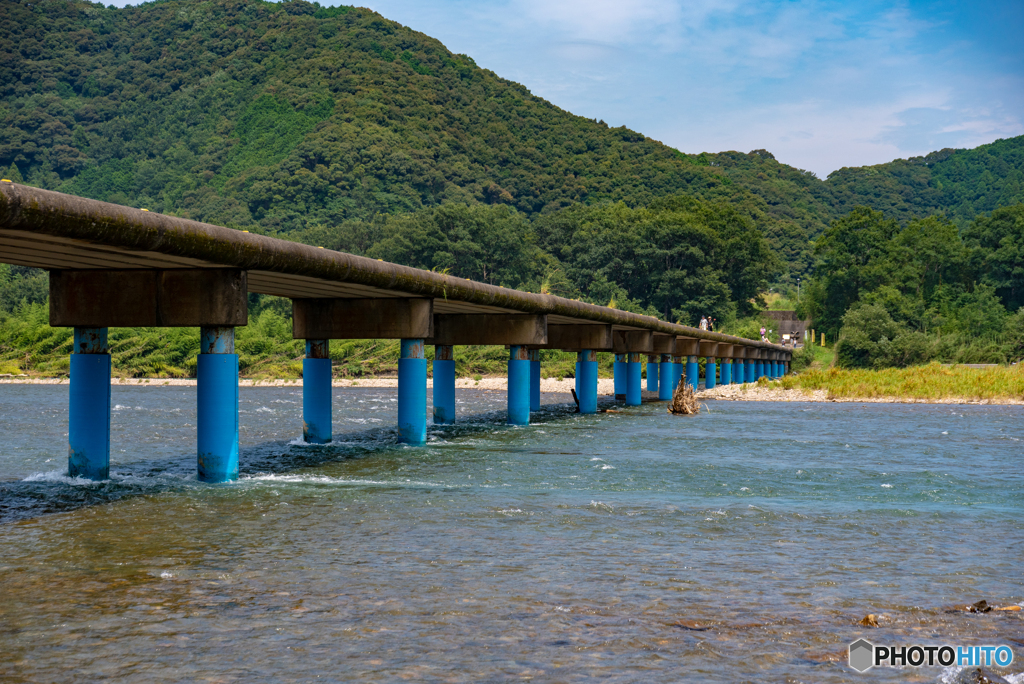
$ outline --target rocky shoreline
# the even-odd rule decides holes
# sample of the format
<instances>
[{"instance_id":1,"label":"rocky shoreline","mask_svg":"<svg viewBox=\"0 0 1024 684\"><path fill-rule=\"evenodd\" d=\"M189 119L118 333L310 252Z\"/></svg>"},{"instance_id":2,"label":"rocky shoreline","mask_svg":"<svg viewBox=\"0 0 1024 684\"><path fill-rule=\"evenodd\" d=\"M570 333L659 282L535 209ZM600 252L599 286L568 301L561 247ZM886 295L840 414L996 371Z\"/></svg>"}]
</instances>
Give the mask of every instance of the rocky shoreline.
<instances>
[{"instance_id":1,"label":"rocky shoreline","mask_svg":"<svg viewBox=\"0 0 1024 684\"><path fill-rule=\"evenodd\" d=\"M707 390L700 390L697 394L698 400L753 401L796 402L874 403L906 403L976 405L1024 405L1024 399L1003 398L993 399L978 399L966 397L948 397L940 399L924 399L909 397L883 396L879 397L837 397L829 395L827 390L784 389L780 387L770 385L766 387L753 384L720 386Z\"/></svg>"},{"instance_id":2,"label":"rocky shoreline","mask_svg":"<svg viewBox=\"0 0 1024 684\"><path fill-rule=\"evenodd\" d=\"M118 386L196 386L196 378L112 378L112 384ZM483 377L478 380L471 378L457 378L456 389L469 389L503 391L507 390L507 377ZM376 378L341 379L335 380L331 384L335 387L397 388L397 378ZM303 387L302 379L280 379L266 380L239 378L239 387ZM68 384L68 378L32 378L25 376L0 376L0 385L7 384L49 385ZM541 391L545 393L569 394L575 387L575 379L542 378L541 383ZM612 395L614 387L613 379L603 378L598 381L598 395ZM428 378L427 387L432 389L432 380Z\"/></svg>"},{"instance_id":3,"label":"rocky shoreline","mask_svg":"<svg viewBox=\"0 0 1024 684\"><path fill-rule=\"evenodd\" d=\"M833 397L825 390L784 389L774 385L764 386L749 383L741 385L721 385L709 390L700 388L695 395L698 400L796 402L957 404L962 405L1024 405L1024 398L977 399L966 397L950 397L939 399L924 399L886 396L882 397ZM196 378L113 378L112 384L120 386L195 386ZM456 380L456 388L492 391L506 391L508 380L504 377L482 377L479 381L472 378L460 378ZM341 379L333 381L333 387L397 388L397 378L377 378ZM238 384L242 387L302 387L302 379L286 379L264 380L241 378ZM543 378L541 382L541 393L568 394L576 387L574 379ZM68 378L33 378L22 376L0 376L0 384L20 384L43 385L68 384ZM599 378L598 394L604 396L613 395L614 385L612 378ZM643 391L644 402L657 400L656 395ZM432 388L432 381L428 377L427 386Z\"/></svg>"}]
</instances>

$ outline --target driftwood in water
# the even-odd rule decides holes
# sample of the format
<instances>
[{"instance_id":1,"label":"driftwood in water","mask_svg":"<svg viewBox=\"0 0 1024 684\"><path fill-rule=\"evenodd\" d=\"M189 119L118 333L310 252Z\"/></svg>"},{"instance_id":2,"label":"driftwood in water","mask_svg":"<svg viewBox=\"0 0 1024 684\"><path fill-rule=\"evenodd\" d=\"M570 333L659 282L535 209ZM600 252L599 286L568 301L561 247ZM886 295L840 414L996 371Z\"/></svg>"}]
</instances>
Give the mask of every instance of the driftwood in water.
<instances>
[{"instance_id":1,"label":"driftwood in water","mask_svg":"<svg viewBox=\"0 0 1024 684\"><path fill-rule=\"evenodd\" d=\"M699 413L699 406L692 385L685 382L685 377L680 381L673 394L673 398L667 412L677 415L693 415Z\"/></svg>"}]
</instances>

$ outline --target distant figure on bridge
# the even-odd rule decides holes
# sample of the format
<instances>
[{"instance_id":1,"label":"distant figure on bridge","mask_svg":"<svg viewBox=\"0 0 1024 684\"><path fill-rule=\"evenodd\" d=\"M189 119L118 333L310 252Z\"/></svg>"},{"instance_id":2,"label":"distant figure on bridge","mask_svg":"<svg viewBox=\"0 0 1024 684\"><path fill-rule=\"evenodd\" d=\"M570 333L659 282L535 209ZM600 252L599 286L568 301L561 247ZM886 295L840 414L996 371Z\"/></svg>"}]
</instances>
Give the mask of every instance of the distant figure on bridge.
<instances>
[{"instance_id":1,"label":"distant figure on bridge","mask_svg":"<svg viewBox=\"0 0 1024 684\"><path fill-rule=\"evenodd\" d=\"M708 330L712 332L714 331L714 327L716 319L710 318L708 318Z\"/></svg>"},{"instance_id":2,"label":"distant figure on bridge","mask_svg":"<svg viewBox=\"0 0 1024 684\"><path fill-rule=\"evenodd\" d=\"M766 335L766 328L762 326L760 329L760 333L762 341L766 341L767 340Z\"/></svg>"},{"instance_id":3,"label":"distant figure on bridge","mask_svg":"<svg viewBox=\"0 0 1024 684\"><path fill-rule=\"evenodd\" d=\"M709 327L709 322L707 318L703 316L702 317L700 321L699 328L702 330L707 331Z\"/></svg>"}]
</instances>

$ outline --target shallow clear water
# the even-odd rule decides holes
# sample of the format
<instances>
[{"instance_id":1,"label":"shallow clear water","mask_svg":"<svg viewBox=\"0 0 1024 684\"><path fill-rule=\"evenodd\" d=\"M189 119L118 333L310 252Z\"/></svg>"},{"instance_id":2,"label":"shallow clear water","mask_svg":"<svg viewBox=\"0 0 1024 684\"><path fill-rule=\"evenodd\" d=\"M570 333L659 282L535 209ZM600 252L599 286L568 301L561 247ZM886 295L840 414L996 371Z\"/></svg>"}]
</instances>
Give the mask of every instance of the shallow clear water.
<instances>
[{"instance_id":1,"label":"shallow clear water","mask_svg":"<svg viewBox=\"0 0 1024 684\"><path fill-rule=\"evenodd\" d=\"M460 427L431 430L427 448L395 445L395 390L335 389L335 447L301 445L301 389L242 388L242 479L228 486L195 483L195 388L113 387L112 480L104 483L69 481L66 471L67 387L2 385L0 392L0 677L3 681L396 681L815 681L939 681L951 674L939 667L855 674L845 663L845 646L862 635L878 643L1011 644L1017 656L1008 673L1024 671L1024 621L1020 613L952 614L945 609L983 599L1000 606L1024 602L1024 409L1009 407L712 402L698 417L670 417L661 403L584 418L564 403L547 405L535 426L504 426L504 393L459 391ZM880 615L881 629L862 628L856 622L868 613Z\"/></svg>"}]
</instances>

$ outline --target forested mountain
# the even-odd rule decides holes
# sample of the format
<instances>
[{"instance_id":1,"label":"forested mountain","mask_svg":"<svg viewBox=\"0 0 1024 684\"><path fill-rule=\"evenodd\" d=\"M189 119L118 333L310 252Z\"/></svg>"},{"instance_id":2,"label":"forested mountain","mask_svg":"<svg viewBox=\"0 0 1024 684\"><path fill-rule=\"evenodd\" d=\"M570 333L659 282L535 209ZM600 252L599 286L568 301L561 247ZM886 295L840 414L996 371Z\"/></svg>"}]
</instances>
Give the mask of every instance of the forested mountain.
<instances>
[{"instance_id":1,"label":"forested mountain","mask_svg":"<svg viewBox=\"0 0 1024 684\"><path fill-rule=\"evenodd\" d=\"M808 243L830 221L862 203L900 221L943 210L961 226L981 212L1023 201L1024 136L971 150L944 150L924 157L857 169L841 169L826 180L779 163L766 151L687 155L633 131L574 116L444 48L438 41L360 8L326 8L300 0L273 4L254 0L166 0L118 10L76 0L0 1L0 171L29 184L252 230L287 233L447 204L507 205L529 219L571 207L620 201L634 209L680 193L732 205L766 234L790 274L805 273L812 263Z\"/></svg>"}]
</instances>

